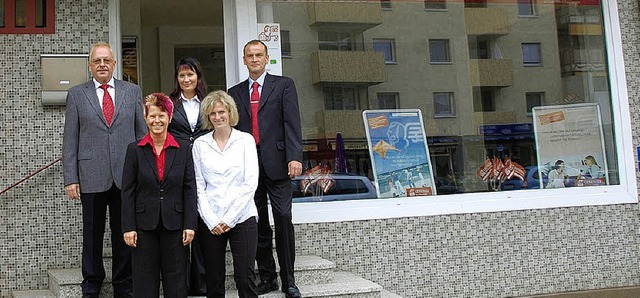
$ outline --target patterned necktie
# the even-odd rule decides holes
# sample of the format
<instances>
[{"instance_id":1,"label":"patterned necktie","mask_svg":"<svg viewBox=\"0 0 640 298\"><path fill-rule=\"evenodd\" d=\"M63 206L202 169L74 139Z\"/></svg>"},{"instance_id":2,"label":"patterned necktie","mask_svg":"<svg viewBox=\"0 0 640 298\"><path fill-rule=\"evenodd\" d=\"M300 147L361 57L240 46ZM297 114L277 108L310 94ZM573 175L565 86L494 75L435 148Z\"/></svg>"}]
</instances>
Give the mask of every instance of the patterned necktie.
<instances>
[{"instance_id":1,"label":"patterned necktie","mask_svg":"<svg viewBox=\"0 0 640 298\"><path fill-rule=\"evenodd\" d=\"M252 130L252 134L254 137L256 145L260 143L258 123L258 109L260 98L259 92L258 90L259 86L258 82L254 82L252 86L251 101L250 99L251 107Z\"/></svg>"},{"instance_id":2,"label":"patterned necktie","mask_svg":"<svg viewBox=\"0 0 640 298\"><path fill-rule=\"evenodd\" d=\"M105 117L106 121L109 126L111 126L112 120L114 113L114 106L113 101L107 89L108 89L109 85L107 84L103 84L99 87L104 90L104 92L102 106L103 113Z\"/></svg>"}]
</instances>

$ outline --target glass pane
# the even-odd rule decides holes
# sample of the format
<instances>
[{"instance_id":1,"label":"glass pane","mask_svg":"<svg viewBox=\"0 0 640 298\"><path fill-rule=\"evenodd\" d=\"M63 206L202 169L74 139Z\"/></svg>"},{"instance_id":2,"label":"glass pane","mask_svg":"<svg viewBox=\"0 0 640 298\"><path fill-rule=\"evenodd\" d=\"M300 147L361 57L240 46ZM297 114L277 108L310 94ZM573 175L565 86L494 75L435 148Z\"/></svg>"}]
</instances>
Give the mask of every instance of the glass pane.
<instances>
[{"instance_id":1,"label":"glass pane","mask_svg":"<svg viewBox=\"0 0 640 298\"><path fill-rule=\"evenodd\" d=\"M549 1L534 7L534 1L446 1L447 11L425 11L425 1L325 1L287 1L263 0L272 6L264 20L280 23L283 30L290 31L290 46L296 49L296 56L283 60L283 75L294 78L299 96L303 136L305 147L303 167L307 170L317 165L332 164L336 150L334 145L337 132L341 132L349 160L353 160L349 173L375 181L382 198L392 197L395 181L391 172L385 173L388 180L381 180L372 163L361 111L387 108L420 109L431 159L430 168L410 169L416 186L433 178L438 195L523 189L544 192L557 160L564 160L565 187L580 187L619 183L612 100L607 60L607 52L600 4L596 1ZM573 124L580 137L564 140L560 134L551 137L558 146L553 156L537 156L550 147L538 141L541 122L535 119ZM582 174L597 164L607 179L597 181ZM493 176L478 176L478 170L488 162L499 171ZM377 52L390 52L395 56L396 64L386 64ZM518 173L505 175L498 165L517 165ZM402 150L389 150L387 158L400 156ZM587 109L593 110L587 120L572 112L579 111L585 116ZM518 14L535 14L536 18L518 18ZM603 140L596 146L585 146L594 139ZM331 71L311 74L310 69L327 69ZM379 6L388 4L393 10L381 10ZM584 137L587 128L592 135ZM410 184L401 182L401 189ZM389 94L397 94L395 101Z\"/></svg>"},{"instance_id":2,"label":"glass pane","mask_svg":"<svg viewBox=\"0 0 640 298\"><path fill-rule=\"evenodd\" d=\"M5 0L0 0L0 28L4 28L5 26Z\"/></svg>"},{"instance_id":3,"label":"glass pane","mask_svg":"<svg viewBox=\"0 0 640 298\"><path fill-rule=\"evenodd\" d=\"M36 20L36 27L46 27L47 20L46 19L46 15L47 9L46 4L47 0L35 0L36 8L35 16Z\"/></svg>"},{"instance_id":4,"label":"glass pane","mask_svg":"<svg viewBox=\"0 0 640 298\"><path fill-rule=\"evenodd\" d=\"M26 0L15 0L15 27L26 27Z\"/></svg>"}]
</instances>

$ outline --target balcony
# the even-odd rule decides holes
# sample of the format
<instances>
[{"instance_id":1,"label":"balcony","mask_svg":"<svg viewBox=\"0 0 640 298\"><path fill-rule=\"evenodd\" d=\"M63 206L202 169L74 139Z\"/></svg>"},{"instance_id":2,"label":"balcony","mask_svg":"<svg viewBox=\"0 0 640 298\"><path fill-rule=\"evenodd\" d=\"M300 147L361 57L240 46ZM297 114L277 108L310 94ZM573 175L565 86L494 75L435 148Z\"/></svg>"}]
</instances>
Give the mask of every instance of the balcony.
<instances>
[{"instance_id":1,"label":"balcony","mask_svg":"<svg viewBox=\"0 0 640 298\"><path fill-rule=\"evenodd\" d=\"M337 132L340 132L344 138L351 139L362 139L366 138L362 115L362 110L322 110L316 112L316 122L318 126L318 138L335 138Z\"/></svg>"},{"instance_id":2,"label":"balcony","mask_svg":"<svg viewBox=\"0 0 640 298\"><path fill-rule=\"evenodd\" d=\"M319 51L311 53L312 81L313 84L324 83L351 83L359 85L372 85L381 83L385 81L385 74L384 69L385 65L383 53L379 52L365 51Z\"/></svg>"},{"instance_id":3,"label":"balcony","mask_svg":"<svg viewBox=\"0 0 640 298\"><path fill-rule=\"evenodd\" d=\"M470 59L469 62L470 80L472 86L489 87L505 87L512 86L514 81L513 78L512 59Z\"/></svg>"},{"instance_id":4,"label":"balcony","mask_svg":"<svg viewBox=\"0 0 640 298\"><path fill-rule=\"evenodd\" d=\"M310 26L323 27L329 27L347 30L354 30L363 31L378 25L382 23L382 15L379 1L370 1L368 2L311 2L307 4L309 23Z\"/></svg>"},{"instance_id":5,"label":"balcony","mask_svg":"<svg viewBox=\"0 0 640 298\"><path fill-rule=\"evenodd\" d=\"M480 127L481 125L498 124L505 124L516 123L516 116L515 112L511 111L501 112L493 111L495 112L473 112L473 127Z\"/></svg>"},{"instance_id":6,"label":"balcony","mask_svg":"<svg viewBox=\"0 0 640 298\"><path fill-rule=\"evenodd\" d=\"M506 14L504 10L495 8L465 8L465 20L466 30L468 35L504 35L509 34L509 28Z\"/></svg>"}]
</instances>

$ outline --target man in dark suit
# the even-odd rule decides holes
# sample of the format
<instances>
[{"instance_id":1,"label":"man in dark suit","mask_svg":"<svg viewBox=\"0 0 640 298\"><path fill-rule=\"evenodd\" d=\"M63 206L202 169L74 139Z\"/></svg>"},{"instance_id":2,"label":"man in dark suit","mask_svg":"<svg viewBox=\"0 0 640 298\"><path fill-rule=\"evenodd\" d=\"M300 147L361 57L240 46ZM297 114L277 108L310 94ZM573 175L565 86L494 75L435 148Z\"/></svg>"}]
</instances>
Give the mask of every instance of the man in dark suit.
<instances>
[{"instance_id":1,"label":"man in dark suit","mask_svg":"<svg viewBox=\"0 0 640 298\"><path fill-rule=\"evenodd\" d=\"M105 275L103 263L103 244L107 207L110 215L110 224L113 255L112 281L115 297L132 297L131 270L131 252L123 240L121 225L121 184L126 148L128 144L143 137L146 132L146 124L143 116L141 91L138 86L112 78L116 63L111 47L106 42L93 45L90 56L90 70L94 79L70 89L67 96L63 142L63 165L65 192L70 198L82 201L83 233L82 264L83 281L81 285L83 297L98 297Z\"/></svg>"},{"instance_id":2,"label":"man in dark suit","mask_svg":"<svg viewBox=\"0 0 640 298\"><path fill-rule=\"evenodd\" d=\"M272 252L273 232L270 225L267 206L267 193L271 204L274 221L277 256L280 267L281 289L287 297L302 297L294 279L295 245L294 228L292 222L292 194L291 179L302 173L302 143L300 117L297 94L293 80L287 77L266 74L266 66L269 60L266 45L258 40L252 40L245 45L243 60L249 71L249 78L231 88L228 93L235 99L239 113L239 122L236 128L252 134L256 141L260 167L259 184L254 198L259 215L258 230L258 248L256 257L261 281L258 287L258 293L262 294L278 289L276 267Z\"/></svg>"}]
</instances>

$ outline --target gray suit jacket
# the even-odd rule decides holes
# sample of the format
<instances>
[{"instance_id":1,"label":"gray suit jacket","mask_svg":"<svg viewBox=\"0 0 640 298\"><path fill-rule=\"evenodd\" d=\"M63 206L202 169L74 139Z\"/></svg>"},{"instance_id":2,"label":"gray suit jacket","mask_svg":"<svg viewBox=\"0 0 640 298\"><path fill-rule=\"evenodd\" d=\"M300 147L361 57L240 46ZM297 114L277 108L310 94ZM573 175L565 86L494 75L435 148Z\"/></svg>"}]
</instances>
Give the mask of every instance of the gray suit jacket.
<instances>
[{"instance_id":1,"label":"gray suit jacket","mask_svg":"<svg viewBox=\"0 0 640 298\"><path fill-rule=\"evenodd\" d=\"M66 109L63 142L63 159L64 185L79 183L81 193L94 193L108 191L114 182L118 188L122 188L122 176L126 149L128 144L142 138L146 133L147 129L143 114L142 95L141 89L136 85L119 80L115 80L115 109L111 127L108 126L100 105L93 80L69 89L66 101Z\"/></svg>"}]
</instances>

